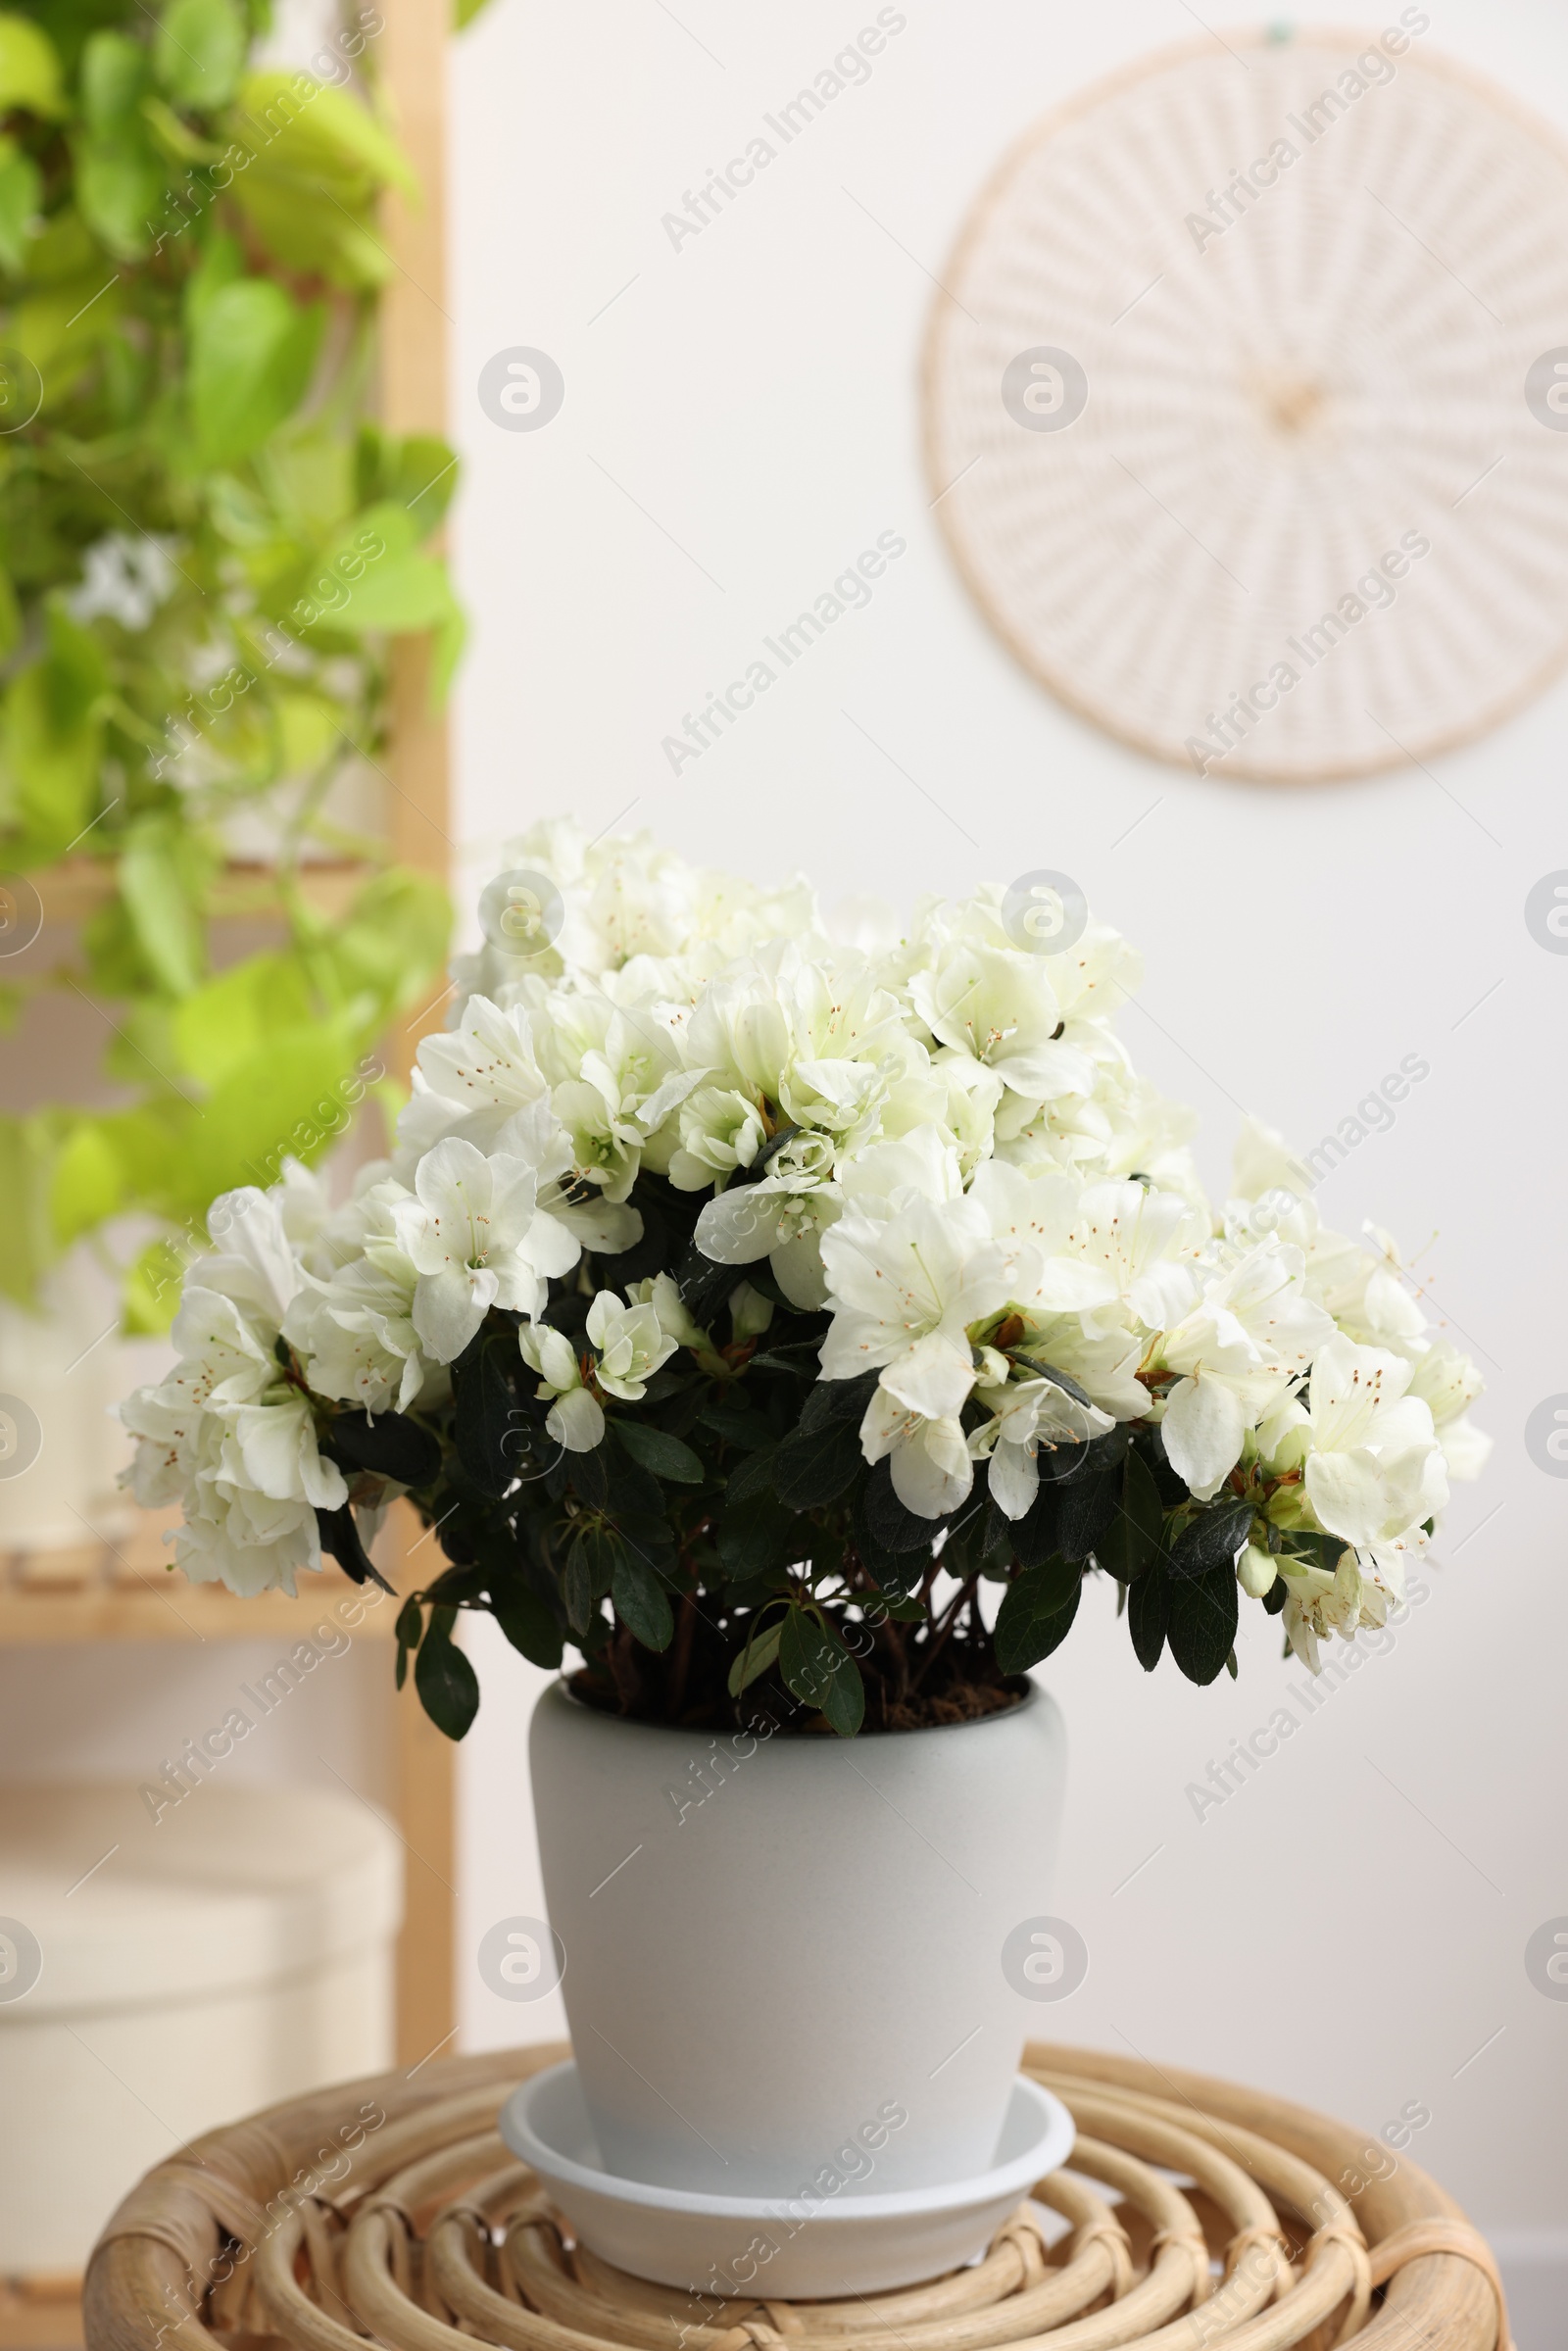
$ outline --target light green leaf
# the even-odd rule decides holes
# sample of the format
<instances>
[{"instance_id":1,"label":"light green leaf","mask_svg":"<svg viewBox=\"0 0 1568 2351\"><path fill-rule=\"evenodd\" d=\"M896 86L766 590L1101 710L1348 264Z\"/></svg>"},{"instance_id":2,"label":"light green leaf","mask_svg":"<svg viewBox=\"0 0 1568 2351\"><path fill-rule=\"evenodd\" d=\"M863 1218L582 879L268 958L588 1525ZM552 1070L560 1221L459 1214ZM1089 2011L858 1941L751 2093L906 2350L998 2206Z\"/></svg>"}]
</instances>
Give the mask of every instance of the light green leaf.
<instances>
[{"instance_id":1,"label":"light green leaf","mask_svg":"<svg viewBox=\"0 0 1568 2351\"><path fill-rule=\"evenodd\" d=\"M333 926L312 950L312 970L330 1000L341 1004L370 994L379 1009L375 1024L422 1000L445 960L451 936L452 910L444 889L429 878L403 869L380 875L356 897L346 921Z\"/></svg>"},{"instance_id":2,"label":"light green leaf","mask_svg":"<svg viewBox=\"0 0 1568 2351\"><path fill-rule=\"evenodd\" d=\"M8 572L0 568L0 659L10 656L20 641L22 630L22 615L14 584Z\"/></svg>"},{"instance_id":3,"label":"light green leaf","mask_svg":"<svg viewBox=\"0 0 1568 2351\"><path fill-rule=\"evenodd\" d=\"M187 332L194 337L204 325L207 314L216 298L244 275L244 258L238 239L220 233L210 240L186 282L183 297L184 319Z\"/></svg>"},{"instance_id":4,"label":"light green leaf","mask_svg":"<svg viewBox=\"0 0 1568 2351\"><path fill-rule=\"evenodd\" d=\"M103 30L90 35L83 48L80 71L81 106L87 129L100 138L125 133L128 128L139 128L137 110L149 78L148 53L141 43L119 31Z\"/></svg>"},{"instance_id":5,"label":"light green leaf","mask_svg":"<svg viewBox=\"0 0 1568 2351\"><path fill-rule=\"evenodd\" d=\"M205 465L229 465L258 447L296 409L309 384L325 318L320 306L299 311L280 286L268 279L247 276L224 287L200 308L191 331L190 397L198 463Z\"/></svg>"},{"instance_id":6,"label":"light green leaf","mask_svg":"<svg viewBox=\"0 0 1568 2351\"><path fill-rule=\"evenodd\" d=\"M368 289L385 282L392 266L373 220L374 199L382 188L396 184L414 198L417 187L402 150L366 107L345 93L314 82L305 74L263 73L247 76L227 133L253 159L233 181L232 194L270 253L291 269L318 273L344 288Z\"/></svg>"},{"instance_id":7,"label":"light green leaf","mask_svg":"<svg viewBox=\"0 0 1568 2351\"><path fill-rule=\"evenodd\" d=\"M5 760L15 790L15 808L31 851L46 857L63 855L96 814L103 729L97 704L108 680L103 656L92 633L72 620L58 602L49 608L47 652L16 675L6 698L3 736Z\"/></svg>"},{"instance_id":8,"label":"light green leaf","mask_svg":"<svg viewBox=\"0 0 1568 2351\"><path fill-rule=\"evenodd\" d=\"M777 1657L785 1620L781 1617L750 1641L732 1662L727 1679L729 1694L736 1696L770 1667Z\"/></svg>"},{"instance_id":9,"label":"light green leaf","mask_svg":"<svg viewBox=\"0 0 1568 2351\"><path fill-rule=\"evenodd\" d=\"M302 634L414 633L445 625L458 611L447 568L438 559L417 552L425 530L403 509L388 501L363 511L326 549L318 565L307 576L289 617L292 626Z\"/></svg>"},{"instance_id":10,"label":"light green leaf","mask_svg":"<svg viewBox=\"0 0 1568 2351\"><path fill-rule=\"evenodd\" d=\"M359 1038L340 1023L325 1021L275 1033L262 1048L234 1065L213 1091L193 1123L182 1165L169 1170L165 1212L204 1211L216 1195L246 1182L265 1186L276 1179L283 1157L291 1155L311 1164L342 1134L347 1104L345 1083L358 1052Z\"/></svg>"},{"instance_id":11,"label":"light green leaf","mask_svg":"<svg viewBox=\"0 0 1568 2351\"><path fill-rule=\"evenodd\" d=\"M176 105L198 112L210 112L226 105L235 93L244 65L247 45L245 23L234 0L172 0L164 10L154 45L154 67L160 86Z\"/></svg>"},{"instance_id":12,"label":"light green leaf","mask_svg":"<svg viewBox=\"0 0 1568 2351\"><path fill-rule=\"evenodd\" d=\"M173 1014L172 1037L181 1069L205 1085L215 1085L278 1033L309 1024L315 1009L299 959L287 952L259 954L233 965L185 996Z\"/></svg>"},{"instance_id":13,"label":"light green leaf","mask_svg":"<svg viewBox=\"0 0 1568 2351\"><path fill-rule=\"evenodd\" d=\"M167 189L167 175L156 154L144 138L130 133L79 137L74 148L76 195L83 216L110 251L122 260L136 260L146 254L153 240L150 222Z\"/></svg>"},{"instance_id":14,"label":"light green leaf","mask_svg":"<svg viewBox=\"0 0 1568 2351\"><path fill-rule=\"evenodd\" d=\"M409 161L393 137L361 101L303 74L262 71L245 77L231 135L260 158L270 171L308 180L336 179L368 184L372 188L394 185L416 197L417 183Z\"/></svg>"},{"instance_id":15,"label":"light green leaf","mask_svg":"<svg viewBox=\"0 0 1568 2351\"><path fill-rule=\"evenodd\" d=\"M0 265L14 274L20 274L26 265L26 254L41 204L41 179L35 164L9 136L0 135Z\"/></svg>"},{"instance_id":16,"label":"light green leaf","mask_svg":"<svg viewBox=\"0 0 1568 2351\"><path fill-rule=\"evenodd\" d=\"M135 1259L125 1277L122 1293L122 1329L128 1336L157 1336L170 1326L180 1302L183 1258L176 1243L167 1239L150 1244Z\"/></svg>"},{"instance_id":17,"label":"light green leaf","mask_svg":"<svg viewBox=\"0 0 1568 2351\"><path fill-rule=\"evenodd\" d=\"M52 43L38 25L21 15L0 13L0 114L18 108L45 118L57 118L66 111L62 94L60 61Z\"/></svg>"},{"instance_id":18,"label":"light green leaf","mask_svg":"<svg viewBox=\"0 0 1568 2351\"><path fill-rule=\"evenodd\" d=\"M75 1121L54 1159L49 1180L50 1220L55 1241L62 1249L119 1213L125 1199L126 1177L123 1161L116 1149L113 1126L106 1120L85 1114Z\"/></svg>"},{"instance_id":19,"label":"light green leaf","mask_svg":"<svg viewBox=\"0 0 1568 2351\"><path fill-rule=\"evenodd\" d=\"M0 1197L5 1202L5 1213L0 1218L0 1293L24 1304L31 1301L52 1254L47 1210L47 1150L36 1121L0 1115Z\"/></svg>"},{"instance_id":20,"label":"light green leaf","mask_svg":"<svg viewBox=\"0 0 1568 2351\"><path fill-rule=\"evenodd\" d=\"M116 875L121 897L130 915L141 950L164 989L175 997L186 997L200 984L204 959L204 935L188 859L180 857L183 828L176 815L160 813L139 818L126 830Z\"/></svg>"},{"instance_id":21,"label":"light green leaf","mask_svg":"<svg viewBox=\"0 0 1568 2351\"><path fill-rule=\"evenodd\" d=\"M28 295L14 312L10 340L39 370L43 393L42 412L46 417L68 397L102 340L120 331L122 295L112 267L98 252L90 274ZM36 279L40 236L28 256L28 277Z\"/></svg>"},{"instance_id":22,"label":"light green leaf","mask_svg":"<svg viewBox=\"0 0 1568 2351\"><path fill-rule=\"evenodd\" d=\"M159 95L150 94L142 98L139 112L155 145L171 162L188 166L207 166L223 162L226 152L225 145L201 135Z\"/></svg>"}]
</instances>

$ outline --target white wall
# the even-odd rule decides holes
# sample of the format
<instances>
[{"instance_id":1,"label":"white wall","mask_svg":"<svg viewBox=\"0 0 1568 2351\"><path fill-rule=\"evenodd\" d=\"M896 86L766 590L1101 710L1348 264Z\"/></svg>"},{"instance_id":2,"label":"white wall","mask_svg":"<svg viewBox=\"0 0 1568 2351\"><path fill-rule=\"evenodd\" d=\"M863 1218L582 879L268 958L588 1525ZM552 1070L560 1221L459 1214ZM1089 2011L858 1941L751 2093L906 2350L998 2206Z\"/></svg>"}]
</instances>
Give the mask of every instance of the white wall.
<instances>
[{"instance_id":1,"label":"white wall","mask_svg":"<svg viewBox=\"0 0 1568 2351\"><path fill-rule=\"evenodd\" d=\"M1535 946L1521 913L1531 884L1564 862L1560 771L1568 688L1427 774L1300 792L1206 782L1146 762L1076 722L1017 670L976 617L943 552L917 463L916 357L932 284L967 202L1014 132L1099 73L1197 30L1181 0L1127 0L1116 11L914 0L868 85L844 94L717 222L674 252L660 220L876 12L818 0L738 13L711 0L498 0L456 52L453 414L466 465L456 550L476 632L459 699L462 831L473 843L568 808L592 828L648 823L684 853L763 876L803 864L828 899L872 890L898 903L1044 865L1069 870L1148 956L1145 1004L1123 1025L1149 1073L1202 1111L1201 1165L1222 1188L1239 1102L1311 1144L1407 1053L1430 1060L1431 1076L1321 1189L1330 1221L1392 1227L1487 1375L1495 1458L1483 1486L1458 1491L1425 1606L1239 1792L1199 1819L1185 1789L1301 1681L1254 1616L1238 1683L1196 1691L1165 1667L1147 1684L1102 1592L1049 1672L1073 1733L1074 1784L1059 1904L1091 1945L1089 1981L1047 2024L1075 2039L1253 2078L1378 2128L1415 2100L1433 2114L1410 2149L1486 2224L1551 2231L1563 2222L1568 2164L1561 2125L1568 2013L1526 1980L1526 1938L1568 1905L1563 1831L1564 1493L1525 1455L1526 1414L1567 1382L1559 1340L1568 1239L1560 1207L1568 965ZM522 1793L522 1716L534 1679L497 1644L482 1716L465 1756L465 2031L471 2046L560 2030L559 2011L507 2006L476 1983L471 1947L494 1917L540 1907ZM867 610L849 616L718 745L673 779L660 740L886 527L909 540ZM1568 122L1568 16L1510 0L1437 0L1429 38ZM540 346L564 371L565 405L542 432L502 432L479 411L475 379L493 352Z\"/></svg>"}]
</instances>

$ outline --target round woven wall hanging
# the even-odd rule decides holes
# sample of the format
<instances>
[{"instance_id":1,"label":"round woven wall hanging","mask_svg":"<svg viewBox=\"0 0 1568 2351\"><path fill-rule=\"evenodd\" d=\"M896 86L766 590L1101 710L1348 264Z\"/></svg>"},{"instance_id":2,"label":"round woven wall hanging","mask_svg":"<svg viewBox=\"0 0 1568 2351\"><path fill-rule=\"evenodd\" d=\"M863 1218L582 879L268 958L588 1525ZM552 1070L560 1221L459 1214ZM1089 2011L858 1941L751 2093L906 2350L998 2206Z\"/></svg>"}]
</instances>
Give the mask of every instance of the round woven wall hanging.
<instances>
[{"instance_id":1,"label":"round woven wall hanging","mask_svg":"<svg viewBox=\"0 0 1568 2351\"><path fill-rule=\"evenodd\" d=\"M1284 782L1327 781L1428 758L1499 722L1547 682L1568 658L1568 153L1551 131L1472 74L1429 53L1426 12L1411 7L1385 32L1217 37L1146 61L1043 121L1011 151L976 207L944 272L925 354L925 439L932 497L960 569L988 619L1024 665L1075 710L1135 747L1200 773Z\"/></svg>"}]
</instances>

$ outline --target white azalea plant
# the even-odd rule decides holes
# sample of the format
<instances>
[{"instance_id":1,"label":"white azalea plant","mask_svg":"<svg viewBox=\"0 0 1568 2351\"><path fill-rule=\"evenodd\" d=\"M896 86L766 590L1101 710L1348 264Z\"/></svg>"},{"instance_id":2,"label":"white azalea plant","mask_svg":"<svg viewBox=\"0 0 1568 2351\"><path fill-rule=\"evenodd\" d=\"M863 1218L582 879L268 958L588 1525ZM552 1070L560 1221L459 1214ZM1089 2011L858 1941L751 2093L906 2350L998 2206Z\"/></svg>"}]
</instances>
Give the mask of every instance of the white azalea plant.
<instances>
[{"instance_id":1,"label":"white azalea plant","mask_svg":"<svg viewBox=\"0 0 1568 2351\"><path fill-rule=\"evenodd\" d=\"M1102 924L1037 940L997 890L920 906L906 934L848 947L828 935L804 883L770 894L686 866L642 836L595 846L556 823L518 846L532 917L460 965L456 1025L424 1041L392 1159L368 1168L341 1205L305 1170L218 1200L175 1325L176 1369L122 1408L139 1443L129 1480L142 1503L181 1505L175 1555L187 1575L254 1593L334 1557L358 1579L386 1504L405 1494L431 1532L439 1572L402 1601L399 1657L437 1723L461 1737L479 1702L473 1669L452 1637L460 1610L488 1610L526 1656L553 1667L574 1646L582 1694L627 1714L723 1727L759 1712L842 1733L961 1719L1004 1705L1071 1627L1087 1573L1115 1579L1138 1659L1206 1683L1234 1661L1241 1598L1282 1618L1287 1641L1315 1669L1319 1640L1385 1622L1456 1477L1476 1474L1487 1446L1466 1416L1480 1377L1427 1319L1389 1241L1349 1242L1322 1227L1303 1172L1270 1131L1250 1124L1224 1209L1206 1203L1184 1145L1190 1121L1135 1075L1113 1018L1140 976L1134 952Z\"/></svg>"}]
</instances>

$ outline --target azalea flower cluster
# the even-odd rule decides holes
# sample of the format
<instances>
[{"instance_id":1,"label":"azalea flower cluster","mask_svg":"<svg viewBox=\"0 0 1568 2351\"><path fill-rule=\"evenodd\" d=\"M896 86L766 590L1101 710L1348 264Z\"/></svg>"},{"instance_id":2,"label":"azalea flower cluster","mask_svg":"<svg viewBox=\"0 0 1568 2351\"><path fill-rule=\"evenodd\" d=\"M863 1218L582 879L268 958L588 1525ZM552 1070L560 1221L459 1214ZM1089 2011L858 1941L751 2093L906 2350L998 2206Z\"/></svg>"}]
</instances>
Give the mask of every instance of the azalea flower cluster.
<instances>
[{"instance_id":1,"label":"azalea flower cluster","mask_svg":"<svg viewBox=\"0 0 1568 2351\"><path fill-rule=\"evenodd\" d=\"M1282 1616L1289 1641L1315 1668L1319 1638L1384 1622L1456 1478L1476 1475L1487 1446L1467 1416L1480 1377L1429 1321L1390 1241L1329 1233L1280 1138L1250 1123L1224 1208L1206 1203L1186 1147L1190 1119L1135 1075L1113 1017L1141 978L1134 951L1099 922L1054 952L1012 921L1001 891L922 905L904 932L860 914L854 945L830 936L804 882L771 893L687 866L641 836L593 846L561 822L519 844L513 862L554 885L551 935L492 941L460 964L456 1024L423 1042L391 1159L366 1169L346 1204L296 1164L271 1191L232 1193L213 1208L213 1250L188 1273L171 1378L126 1402L138 1499L182 1508L176 1557L187 1574L254 1592L334 1554L355 1574L387 1499L410 1493L452 1565L401 1626L431 1712L461 1718L465 1665L447 1639L455 1607L488 1606L530 1655L572 1642L630 1690L627 1641L661 1658L685 1608L714 1628L730 1696L769 1672L844 1730L861 1718L841 1696L847 1631L870 1624L893 1681L958 1623L1009 1672L1055 1646L1093 1566L1120 1579L1139 1656L1152 1668L1165 1644L1195 1680L1230 1661L1238 1593ZM992 1631L978 1605L983 1585L1005 1587Z\"/></svg>"}]
</instances>

